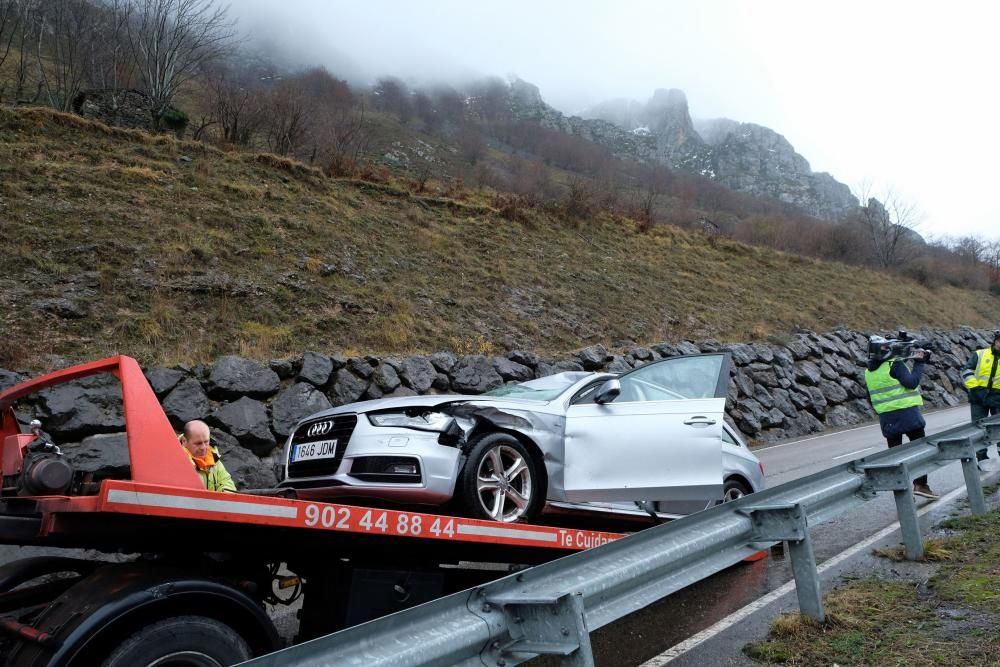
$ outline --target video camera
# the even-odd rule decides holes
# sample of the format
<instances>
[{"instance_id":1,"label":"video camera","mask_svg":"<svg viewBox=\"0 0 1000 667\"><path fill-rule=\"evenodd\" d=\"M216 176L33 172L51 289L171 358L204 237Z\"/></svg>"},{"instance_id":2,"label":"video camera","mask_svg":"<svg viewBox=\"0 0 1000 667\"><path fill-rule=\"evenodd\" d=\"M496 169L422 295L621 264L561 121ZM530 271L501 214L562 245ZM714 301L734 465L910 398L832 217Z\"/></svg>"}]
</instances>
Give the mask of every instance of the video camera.
<instances>
[{"instance_id":1,"label":"video camera","mask_svg":"<svg viewBox=\"0 0 1000 667\"><path fill-rule=\"evenodd\" d=\"M908 332L904 330L900 330L896 338L892 338L886 339L890 346L892 356L906 360L914 359L917 352L922 352L925 361L929 361L934 345L933 341L928 339L914 338L910 336Z\"/></svg>"}]
</instances>

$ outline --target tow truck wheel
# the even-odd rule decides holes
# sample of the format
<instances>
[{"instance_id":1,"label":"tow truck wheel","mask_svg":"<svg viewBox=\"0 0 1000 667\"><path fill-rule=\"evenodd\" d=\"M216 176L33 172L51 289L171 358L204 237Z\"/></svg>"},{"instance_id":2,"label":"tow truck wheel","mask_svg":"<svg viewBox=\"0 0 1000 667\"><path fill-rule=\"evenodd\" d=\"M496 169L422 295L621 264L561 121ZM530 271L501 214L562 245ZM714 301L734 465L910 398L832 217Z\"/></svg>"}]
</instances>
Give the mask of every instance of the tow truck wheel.
<instances>
[{"instance_id":1,"label":"tow truck wheel","mask_svg":"<svg viewBox=\"0 0 1000 667\"><path fill-rule=\"evenodd\" d=\"M103 667L227 667L250 659L252 654L247 642L229 626L210 618L198 616L177 616L160 621L147 626L125 639L108 657L103 663Z\"/></svg>"},{"instance_id":2,"label":"tow truck wheel","mask_svg":"<svg viewBox=\"0 0 1000 667\"><path fill-rule=\"evenodd\" d=\"M533 518L544 499L536 463L526 447L515 437L506 433L488 433L474 440L461 476L462 502L467 512L473 517L509 523Z\"/></svg>"}]
</instances>

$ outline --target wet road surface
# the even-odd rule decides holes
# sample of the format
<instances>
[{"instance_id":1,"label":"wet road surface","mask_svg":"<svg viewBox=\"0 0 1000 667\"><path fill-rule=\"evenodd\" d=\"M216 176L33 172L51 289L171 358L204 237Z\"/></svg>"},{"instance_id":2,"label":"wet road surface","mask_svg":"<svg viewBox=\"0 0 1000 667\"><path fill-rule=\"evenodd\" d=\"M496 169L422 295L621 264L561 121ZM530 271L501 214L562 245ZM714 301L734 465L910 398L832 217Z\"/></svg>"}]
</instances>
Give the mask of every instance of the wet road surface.
<instances>
[{"instance_id":1,"label":"wet road surface","mask_svg":"<svg viewBox=\"0 0 1000 667\"><path fill-rule=\"evenodd\" d=\"M592 633L591 638L596 665L619 667L639 665L663 652L781 586L792 579L790 559L779 551L772 550L771 557L757 562L740 564L689 587L619 621ZM883 450L886 446L877 424L781 443L754 451L764 465L768 486L772 487ZM845 515L811 529L817 563L821 563L897 521L893 494L881 493L878 497ZM932 471L928 481L935 493L942 494L965 486L960 464L956 462ZM968 406L925 414L928 435L969 422ZM719 662L705 663L703 655L694 662L681 658L670 664L750 664L735 656L716 656ZM996 454L992 449L990 467L997 467ZM918 498L918 507L926 506L931 502ZM557 664L537 660L538 664Z\"/></svg>"}]
</instances>

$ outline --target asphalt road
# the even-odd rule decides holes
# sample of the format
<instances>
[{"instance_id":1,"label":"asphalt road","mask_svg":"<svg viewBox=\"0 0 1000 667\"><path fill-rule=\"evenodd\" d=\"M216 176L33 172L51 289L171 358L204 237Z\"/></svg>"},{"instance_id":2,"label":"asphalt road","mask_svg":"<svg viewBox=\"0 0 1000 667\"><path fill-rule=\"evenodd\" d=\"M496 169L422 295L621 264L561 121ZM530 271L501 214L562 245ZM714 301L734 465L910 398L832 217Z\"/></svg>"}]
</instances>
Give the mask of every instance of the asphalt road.
<instances>
[{"instance_id":1,"label":"asphalt road","mask_svg":"<svg viewBox=\"0 0 1000 667\"><path fill-rule=\"evenodd\" d=\"M591 634L596 664L617 667L639 665L652 658L649 667L668 663L657 656L782 586L792 579L790 561L780 552L772 551L771 557L751 564L741 564L706 579L624 619ZM780 443L754 450L764 465L768 486L772 487L879 451L887 446L876 423L868 425ZM877 498L842 517L815 527L812 534L817 563L822 563L897 521L892 494L880 494ZM739 648L755 634L765 633L769 617L766 613L743 635L740 624L731 628L725 641L714 647L707 644L671 660L670 665L738 665L753 664L739 653ZM941 495L965 486L960 464L956 462L931 472L928 484ZM968 422L968 406L925 414L928 435ZM918 505L933 511L935 503L920 499ZM794 607L794 593L783 602ZM988 467L997 467L995 451Z\"/></svg>"},{"instance_id":2,"label":"asphalt road","mask_svg":"<svg viewBox=\"0 0 1000 667\"><path fill-rule=\"evenodd\" d=\"M765 467L765 475L769 488L879 451L887 447L879 427L876 423L858 427L784 442L753 450ZM969 406L960 406L925 414L928 435L969 422Z\"/></svg>"}]
</instances>

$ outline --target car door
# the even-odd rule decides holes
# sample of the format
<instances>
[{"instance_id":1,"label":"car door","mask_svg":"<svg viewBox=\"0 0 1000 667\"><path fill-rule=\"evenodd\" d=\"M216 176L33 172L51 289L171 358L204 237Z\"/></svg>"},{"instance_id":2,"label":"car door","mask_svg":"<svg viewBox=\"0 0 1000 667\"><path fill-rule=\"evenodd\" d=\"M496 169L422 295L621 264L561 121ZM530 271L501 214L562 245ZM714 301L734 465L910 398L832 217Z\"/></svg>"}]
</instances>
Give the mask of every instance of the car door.
<instances>
[{"instance_id":1,"label":"car door","mask_svg":"<svg viewBox=\"0 0 1000 667\"><path fill-rule=\"evenodd\" d=\"M728 352L669 358L642 366L619 377L621 392L617 398L604 404L595 402L596 390L585 391L572 399L566 413L564 482L567 500L576 502L599 501L700 501L722 497L722 455L721 440L730 362Z\"/></svg>"}]
</instances>

